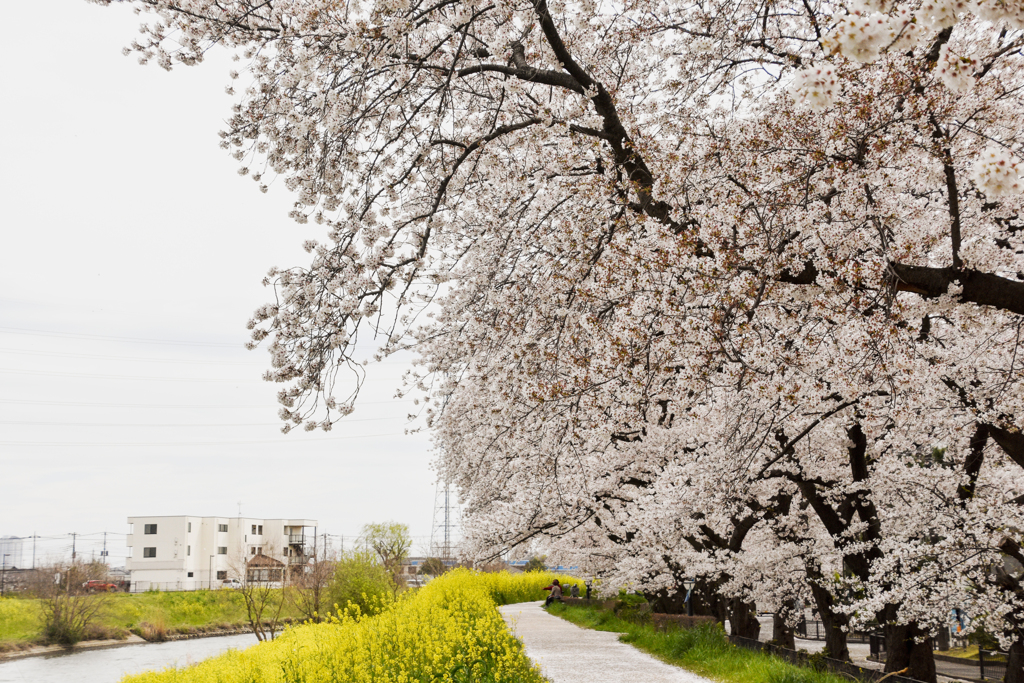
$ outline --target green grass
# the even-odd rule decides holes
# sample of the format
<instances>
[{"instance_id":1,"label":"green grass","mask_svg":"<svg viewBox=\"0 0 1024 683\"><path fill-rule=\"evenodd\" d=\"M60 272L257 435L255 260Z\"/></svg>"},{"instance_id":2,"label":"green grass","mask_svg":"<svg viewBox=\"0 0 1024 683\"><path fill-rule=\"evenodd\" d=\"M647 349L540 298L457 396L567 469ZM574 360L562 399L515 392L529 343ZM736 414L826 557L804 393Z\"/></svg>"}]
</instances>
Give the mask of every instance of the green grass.
<instances>
[{"instance_id":1,"label":"green grass","mask_svg":"<svg viewBox=\"0 0 1024 683\"><path fill-rule=\"evenodd\" d=\"M150 592L135 594L119 593L99 596L107 601L91 631L89 638L118 637L130 631L141 632L146 638L158 634L237 626L247 624L247 614L241 594L230 590L202 591L189 592ZM39 600L24 598L0 599L0 650L22 647L27 644L42 642L43 623ZM298 618L298 614L290 603L286 603L281 617Z\"/></svg>"},{"instance_id":2,"label":"green grass","mask_svg":"<svg viewBox=\"0 0 1024 683\"><path fill-rule=\"evenodd\" d=\"M101 621L104 625L129 629L137 627L144 623L161 625L169 629L206 626L221 623L232 624L246 620L245 607L241 595L233 591L196 591L192 592L150 592L131 595L123 594L113 595Z\"/></svg>"},{"instance_id":3,"label":"green grass","mask_svg":"<svg viewBox=\"0 0 1024 683\"><path fill-rule=\"evenodd\" d=\"M0 643L22 644L32 642L40 636L42 628L42 616L39 610L38 601L12 598L0 599Z\"/></svg>"},{"instance_id":4,"label":"green grass","mask_svg":"<svg viewBox=\"0 0 1024 683\"><path fill-rule=\"evenodd\" d=\"M976 661L979 661L979 646L975 644L971 644L964 648L952 648L946 651L942 651L937 654ZM986 654L986 661L1005 661L1005 657L1001 655L994 655Z\"/></svg>"},{"instance_id":5,"label":"green grass","mask_svg":"<svg viewBox=\"0 0 1024 683\"><path fill-rule=\"evenodd\" d=\"M621 619L611 612L588 606L554 604L548 609L551 613L586 628L622 633L621 640L653 655L661 660L724 683L849 683L848 678L793 665L775 656L743 649L732 645L719 625L705 626L691 630L673 630L658 632L649 624L639 624Z\"/></svg>"}]
</instances>

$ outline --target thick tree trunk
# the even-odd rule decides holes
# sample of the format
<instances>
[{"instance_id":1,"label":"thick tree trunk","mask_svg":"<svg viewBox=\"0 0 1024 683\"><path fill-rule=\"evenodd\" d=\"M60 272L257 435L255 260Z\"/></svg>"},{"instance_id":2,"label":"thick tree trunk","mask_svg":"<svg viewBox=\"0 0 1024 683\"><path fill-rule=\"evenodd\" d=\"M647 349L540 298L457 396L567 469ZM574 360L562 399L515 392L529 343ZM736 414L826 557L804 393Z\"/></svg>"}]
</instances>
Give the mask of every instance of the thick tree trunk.
<instances>
[{"instance_id":1,"label":"thick tree trunk","mask_svg":"<svg viewBox=\"0 0 1024 683\"><path fill-rule=\"evenodd\" d=\"M1007 675L1002 679L1002 683L1024 683L1024 640L1019 639L1014 641L1010 648L1010 656L1007 657Z\"/></svg>"},{"instance_id":2,"label":"thick tree trunk","mask_svg":"<svg viewBox=\"0 0 1024 683\"><path fill-rule=\"evenodd\" d=\"M654 592L644 592L643 595L651 606L651 612L667 614L686 614L686 606L685 601L686 593L685 589L681 589L670 595L668 589L661 589Z\"/></svg>"},{"instance_id":3,"label":"thick tree trunk","mask_svg":"<svg viewBox=\"0 0 1024 683\"><path fill-rule=\"evenodd\" d=\"M757 640L760 632L760 624L756 617L756 608L754 603L744 601L740 598L732 598L730 601L730 615L731 635Z\"/></svg>"},{"instance_id":4,"label":"thick tree trunk","mask_svg":"<svg viewBox=\"0 0 1024 683\"><path fill-rule=\"evenodd\" d=\"M888 624L885 628L887 657L884 671L888 673L906 670L902 675L926 683L936 683L936 671L931 639L925 630L921 629L915 621L904 624ZM923 639L920 643L917 639Z\"/></svg>"},{"instance_id":5,"label":"thick tree trunk","mask_svg":"<svg viewBox=\"0 0 1024 683\"><path fill-rule=\"evenodd\" d=\"M718 592L718 584L710 582L697 580L691 598L693 603L694 615L715 617L723 625L728 616L727 601Z\"/></svg>"},{"instance_id":6,"label":"thick tree trunk","mask_svg":"<svg viewBox=\"0 0 1024 683\"><path fill-rule=\"evenodd\" d=\"M1004 683L1024 683L1024 639L1019 638L1010 645L1006 674L1004 678Z\"/></svg>"},{"instance_id":7,"label":"thick tree trunk","mask_svg":"<svg viewBox=\"0 0 1024 683\"><path fill-rule=\"evenodd\" d=\"M791 599L783 602L778 610L773 617L773 642L777 645L786 649L795 650L795 641L794 630L787 623L795 614L795 601Z\"/></svg>"},{"instance_id":8,"label":"thick tree trunk","mask_svg":"<svg viewBox=\"0 0 1024 683\"><path fill-rule=\"evenodd\" d=\"M817 609L821 618L825 633L825 644L829 657L843 661L851 661L847 642L847 634L842 628L848 624L847 616L834 611L834 598L827 590L820 586L818 581L812 577L810 584Z\"/></svg>"}]
</instances>

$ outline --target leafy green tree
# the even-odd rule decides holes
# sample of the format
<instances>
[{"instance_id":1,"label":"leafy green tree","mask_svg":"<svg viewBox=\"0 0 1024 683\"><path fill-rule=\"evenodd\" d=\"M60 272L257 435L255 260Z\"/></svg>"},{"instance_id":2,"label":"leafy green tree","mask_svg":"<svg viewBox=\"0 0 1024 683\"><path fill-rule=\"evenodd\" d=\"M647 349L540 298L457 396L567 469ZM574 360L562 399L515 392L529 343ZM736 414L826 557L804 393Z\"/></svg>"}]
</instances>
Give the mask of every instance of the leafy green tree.
<instances>
[{"instance_id":1,"label":"leafy green tree","mask_svg":"<svg viewBox=\"0 0 1024 683\"><path fill-rule=\"evenodd\" d=\"M362 536L377 555L386 570L390 573L393 578L397 576L401 563L405 560L412 545L411 536L407 525L394 522L386 522L382 523L371 523L364 526L362 530Z\"/></svg>"},{"instance_id":2,"label":"leafy green tree","mask_svg":"<svg viewBox=\"0 0 1024 683\"><path fill-rule=\"evenodd\" d=\"M545 563L546 555L539 555L541 556L534 555L529 560L523 570L527 572L540 571L545 571L546 567Z\"/></svg>"},{"instance_id":3,"label":"leafy green tree","mask_svg":"<svg viewBox=\"0 0 1024 683\"><path fill-rule=\"evenodd\" d=\"M396 585L390 573L378 560L374 553L358 550L345 553L336 561L333 579L328 590L329 604L343 611L349 603L359 607L361 612L372 614L377 612L381 606L388 603L392 598L396 590Z\"/></svg>"},{"instance_id":4,"label":"leafy green tree","mask_svg":"<svg viewBox=\"0 0 1024 683\"><path fill-rule=\"evenodd\" d=\"M431 557L426 559L418 571L422 575L439 576L444 573L447 569L442 559L437 557Z\"/></svg>"}]
</instances>

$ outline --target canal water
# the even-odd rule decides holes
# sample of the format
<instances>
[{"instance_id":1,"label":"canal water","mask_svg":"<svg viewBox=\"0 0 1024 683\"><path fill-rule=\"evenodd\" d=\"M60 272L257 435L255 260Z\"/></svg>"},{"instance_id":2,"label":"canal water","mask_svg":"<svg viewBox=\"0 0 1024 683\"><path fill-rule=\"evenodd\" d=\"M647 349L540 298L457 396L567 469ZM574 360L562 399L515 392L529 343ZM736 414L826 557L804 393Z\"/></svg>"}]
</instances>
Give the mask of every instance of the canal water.
<instances>
[{"instance_id":1,"label":"canal water","mask_svg":"<svg viewBox=\"0 0 1024 683\"><path fill-rule=\"evenodd\" d=\"M183 667L220 654L230 649L245 649L258 643L253 634L238 635L191 639L162 643L152 643L27 658L0 663L0 683L117 683L124 675L152 669L162 669L170 666Z\"/></svg>"}]
</instances>

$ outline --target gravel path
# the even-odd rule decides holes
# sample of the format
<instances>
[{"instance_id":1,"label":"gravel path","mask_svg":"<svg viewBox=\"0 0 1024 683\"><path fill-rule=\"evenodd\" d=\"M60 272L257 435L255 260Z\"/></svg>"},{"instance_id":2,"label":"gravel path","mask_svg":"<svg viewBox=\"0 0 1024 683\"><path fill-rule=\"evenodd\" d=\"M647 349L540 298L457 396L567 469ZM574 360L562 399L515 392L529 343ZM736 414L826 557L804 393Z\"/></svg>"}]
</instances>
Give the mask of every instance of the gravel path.
<instances>
[{"instance_id":1,"label":"gravel path","mask_svg":"<svg viewBox=\"0 0 1024 683\"><path fill-rule=\"evenodd\" d=\"M499 609L515 635L523 640L528 658L540 665L544 675L554 683L712 683L709 679L667 664L625 643L619 642L617 633L585 629L547 613L542 607L542 601L507 605Z\"/></svg>"}]
</instances>

